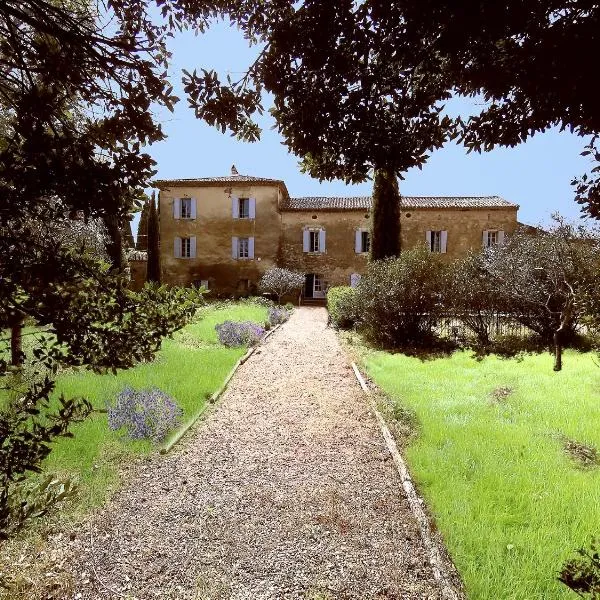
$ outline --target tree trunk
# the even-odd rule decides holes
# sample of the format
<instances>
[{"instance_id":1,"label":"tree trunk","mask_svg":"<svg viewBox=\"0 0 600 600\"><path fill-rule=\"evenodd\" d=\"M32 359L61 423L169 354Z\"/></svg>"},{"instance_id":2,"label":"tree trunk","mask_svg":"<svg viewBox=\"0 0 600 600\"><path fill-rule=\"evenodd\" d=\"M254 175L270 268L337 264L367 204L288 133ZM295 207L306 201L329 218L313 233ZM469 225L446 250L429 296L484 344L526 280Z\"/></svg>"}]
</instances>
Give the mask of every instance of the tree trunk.
<instances>
[{"instance_id":1,"label":"tree trunk","mask_svg":"<svg viewBox=\"0 0 600 600\"><path fill-rule=\"evenodd\" d=\"M160 271L159 228L157 211L156 209L155 194L153 193L150 203L147 228L148 234L147 261L147 273L146 280L149 282L155 282L160 283L161 275Z\"/></svg>"},{"instance_id":2,"label":"tree trunk","mask_svg":"<svg viewBox=\"0 0 600 600\"><path fill-rule=\"evenodd\" d=\"M560 329L555 332L553 336L554 342L554 358L555 358L553 370L557 372L562 369L562 348L561 331Z\"/></svg>"},{"instance_id":3,"label":"tree trunk","mask_svg":"<svg viewBox=\"0 0 600 600\"><path fill-rule=\"evenodd\" d=\"M18 368L22 367L23 363L22 337L23 319L19 316L11 325L11 365Z\"/></svg>"},{"instance_id":4,"label":"tree trunk","mask_svg":"<svg viewBox=\"0 0 600 600\"><path fill-rule=\"evenodd\" d=\"M116 271L122 271L126 268L126 263L122 243L121 229L117 215L107 214L103 216L104 224L107 230L108 238L108 242L106 246L106 250L111 263L111 270Z\"/></svg>"},{"instance_id":5,"label":"tree trunk","mask_svg":"<svg viewBox=\"0 0 600 600\"><path fill-rule=\"evenodd\" d=\"M400 242L400 197L397 179L395 173L387 169L375 169L373 196L372 230L371 243L371 260L379 260L389 257L398 257L401 249Z\"/></svg>"}]
</instances>

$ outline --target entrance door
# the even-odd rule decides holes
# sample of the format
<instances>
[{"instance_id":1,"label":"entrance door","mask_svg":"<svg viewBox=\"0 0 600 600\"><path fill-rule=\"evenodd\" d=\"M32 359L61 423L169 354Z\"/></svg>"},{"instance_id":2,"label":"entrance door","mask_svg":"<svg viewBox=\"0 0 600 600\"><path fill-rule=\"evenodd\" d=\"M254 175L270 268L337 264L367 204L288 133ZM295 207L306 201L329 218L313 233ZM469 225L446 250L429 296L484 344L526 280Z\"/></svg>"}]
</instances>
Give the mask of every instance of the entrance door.
<instances>
[{"instance_id":1,"label":"entrance door","mask_svg":"<svg viewBox=\"0 0 600 600\"><path fill-rule=\"evenodd\" d=\"M324 282L321 275L314 274L313 281L313 298L324 298L325 296Z\"/></svg>"},{"instance_id":2,"label":"entrance door","mask_svg":"<svg viewBox=\"0 0 600 600\"><path fill-rule=\"evenodd\" d=\"M305 279L305 285L304 296L307 298L313 298L314 288L314 274L306 274Z\"/></svg>"}]
</instances>

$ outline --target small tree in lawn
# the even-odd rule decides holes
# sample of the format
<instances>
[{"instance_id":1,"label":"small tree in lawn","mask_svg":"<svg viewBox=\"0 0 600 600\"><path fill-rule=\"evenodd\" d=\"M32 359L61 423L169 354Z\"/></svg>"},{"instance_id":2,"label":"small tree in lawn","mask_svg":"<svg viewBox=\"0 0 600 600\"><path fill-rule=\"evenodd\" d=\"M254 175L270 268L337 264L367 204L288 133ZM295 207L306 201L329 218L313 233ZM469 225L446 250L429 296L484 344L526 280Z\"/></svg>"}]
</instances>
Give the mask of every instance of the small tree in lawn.
<instances>
[{"instance_id":1,"label":"small tree in lawn","mask_svg":"<svg viewBox=\"0 0 600 600\"><path fill-rule=\"evenodd\" d=\"M562 369L562 348L569 340L579 319L585 314L590 290L597 290L599 281L598 268L600 261L600 238L597 232L586 227L572 225L558 215L553 215L554 223L547 231L531 234L521 229L509 237L505 245L486 250L483 260L489 283L513 318L538 334L554 349L554 371Z\"/></svg>"},{"instance_id":2,"label":"small tree in lawn","mask_svg":"<svg viewBox=\"0 0 600 600\"><path fill-rule=\"evenodd\" d=\"M264 292L277 296L277 302L281 305L281 298L285 296L301 289L305 281L305 277L302 273L282 268L273 268L264 273L259 283L259 289Z\"/></svg>"},{"instance_id":3,"label":"small tree in lawn","mask_svg":"<svg viewBox=\"0 0 600 600\"><path fill-rule=\"evenodd\" d=\"M495 288L491 283L485 268L484 257L483 253L472 253L463 259L455 262L452 267L451 283L447 297L447 305L469 330L476 336L478 347L483 350L490 346L492 329L497 318L502 309L501 299Z\"/></svg>"}]
</instances>

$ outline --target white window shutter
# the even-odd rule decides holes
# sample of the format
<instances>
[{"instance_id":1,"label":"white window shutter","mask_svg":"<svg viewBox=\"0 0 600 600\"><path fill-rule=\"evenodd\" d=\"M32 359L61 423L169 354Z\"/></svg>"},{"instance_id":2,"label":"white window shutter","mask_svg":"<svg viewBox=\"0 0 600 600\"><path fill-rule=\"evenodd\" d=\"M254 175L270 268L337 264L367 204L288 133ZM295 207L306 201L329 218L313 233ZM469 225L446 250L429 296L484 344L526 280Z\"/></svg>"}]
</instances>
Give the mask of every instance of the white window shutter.
<instances>
[{"instance_id":1,"label":"white window shutter","mask_svg":"<svg viewBox=\"0 0 600 600\"><path fill-rule=\"evenodd\" d=\"M358 228L355 232L355 253L362 253L362 230Z\"/></svg>"},{"instance_id":2,"label":"white window shutter","mask_svg":"<svg viewBox=\"0 0 600 600\"><path fill-rule=\"evenodd\" d=\"M232 237L232 258L237 259L238 257L238 237Z\"/></svg>"},{"instance_id":3,"label":"white window shutter","mask_svg":"<svg viewBox=\"0 0 600 600\"><path fill-rule=\"evenodd\" d=\"M309 252L310 248L310 232L306 227L303 231L303 252Z\"/></svg>"},{"instance_id":4,"label":"white window shutter","mask_svg":"<svg viewBox=\"0 0 600 600\"><path fill-rule=\"evenodd\" d=\"M442 254L447 252L447 244L448 232L446 231L441 231L441 246L440 250Z\"/></svg>"},{"instance_id":5,"label":"white window shutter","mask_svg":"<svg viewBox=\"0 0 600 600\"><path fill-rule=\"evenodd\" d=\"M239 200L236 196L231 198L232 202L232 216L235 220L239 218Z\"/></svg>"},{"instance_id":6,"label":"white window shutter","mask_svg":"<svg viewBox=\"0 0 600 600\"><path fill-rule=\"evenodd\" d=\"M190 258L195 258L196 256L196 236L192 236L190 239Z\"/></svg>"},{"instance_id":7,"label":"white window shutter","mask_svg":"<svg viewBox=\"0 0 600 600\"><path fill-rule=\"evenodd\" d=\"M319 251L322 252L326 252L326 233L325 229L321 229L319 232Z\"/></svg>"},{"instance_id":8,"label":"white window shutter","mask_svg":"<svg viewBox=\"0 0 600 600\"><path fill-rule=\"evenodd\" d=\"M181 217L181 199L179 198L175 198L173 203L174 217L176 219L180 219Z\"/></svg>"},{"instance_id":9,"label":"white window shutter","mask_svg":"<svg viewBox=\"0 0 600 600\"><path fill-rule=\"evenodd\" d=\"M503 230L499 230L498 233L497 242L498 240L498 245L503 245L504 241L504 232Z\"/></svg>"},{"instance_id":10,"label":"white window shutter","mask_svg":"<svg viewBox=\"0 0 600 600\"><path fill-rule=\"evenodd\" d=\"M431 245L432 233L429 229L427 232L426 230L426 237L427 249L430 250L431 250Z\"/></svg>"},{"instance_id":11,"label":"white window shutter","mask_svg":"<svg viewBox=\"0 0 600 600\"><path fill-rule=\"evenodd\" d=\"M181 258L181 238L179 237L175 237L174 242L174 256L177 258Z\"/></svg>"},{"instance_id":12,"label":"white window shutter","mask_svg":"<svg viewBox=\"0 0 600 600\"><path fill-rule=\"evenodd\" d=\"M191 198L191 217L192 219L196 219L197 215L197 206L196 208L197 203L196 198Z\"/></svg>"},{"instance_id":13,"label":"white window shutter","mask_svg":"<svg viewBox=\"0 0 600 600\"><path fill-rule=\"evenodd\" d=\"M201 287L205 288L207 291L209 288L209 281L207 280L201 280Z\"/></svg>"},{"instance_id":14,"label":"white window shutter","mask_svg":"<svg viewBox=\"0 0 600 600\"><path fill-rule=\"evenodd\" d=\"M255 219L256 217L256 199L254 198L249 198L249 219Z\"/></svg>"},{"instance_id":15,"label":"white window shutter","mask_svg":"<svg viewBox=\"0 0 600 600\"><path fill-rule=\"evenodd\" d=\"M484 248L487 247L488 237L488 230L484 230L483 233L482 244Z\"/></svg>"},{"instance_id":16,"label":"white window shutter","mask_svg":"<svg viewBox=\"0 0 600 600\"><path fill-rule=\"evenodd\" d=\"M253 259L254 257L254 247L255 243L254 242L255 238L253 237L249 237L248 240L248 258Z\"/></svg>"},{"instance_id":17,"label":"white window shutter","mask_svg":"<svg viewBox=\"0 0 600 600\"><path fill-rule=\"evenodd\" d=\"M352 273L350 277L350 285L353 289L357 286L360 281L361 277L361 275L357 273Z\"/></svg>"}]
</instances>

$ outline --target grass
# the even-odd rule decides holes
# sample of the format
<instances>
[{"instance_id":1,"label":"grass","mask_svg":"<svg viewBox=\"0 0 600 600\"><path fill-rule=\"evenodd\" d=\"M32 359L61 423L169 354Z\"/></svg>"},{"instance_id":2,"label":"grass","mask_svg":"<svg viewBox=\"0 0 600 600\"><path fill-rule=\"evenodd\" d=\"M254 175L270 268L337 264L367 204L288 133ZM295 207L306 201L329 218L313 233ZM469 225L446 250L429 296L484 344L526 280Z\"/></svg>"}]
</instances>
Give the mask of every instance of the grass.
<instances>
[{"instance_id":1,"label":"grass","mask_svg":"<svg viewBox=\"0 0 600 600\"><path fill-rule=\"evenodd\" d=\"M557 581L557 575L565 559L600 532L600 468L591 468L568 453L568 440L600 449L600 372L593 355L566 351L563 372L553 373L549 354L529 355L521 361L489 357L478 363L467 351L425 362L403 355L365 350L361 357L367 372L400 409L415 413L418 432L404 452L420 492L426 499L449 550L463 578L470 600L496 599L525 600L575 598L575 594Z\"/></svg>"},{"instance_id":2,"label":"grass","mask_svg":"<svg viewBox=\"0 0 600 600\"><path fill-rule=\"evenodd\" d=\"M161 350L153 362L139 365L135 368L113 374L99 375L86 371L58 375L56 393L68 396L85 396L98 409L105 409L107 401L112 400L126 386L138 389L157 387L172 397L183 410L183 423L188 422L204 410L209 397L217 390L235 363L245 353L246 348L226 348L218 343L214 326L226 320L248 320L263 323L267 317L267 308L248 302L233 304L228 303L203 309L200 319L188 325L169 339L164 340ZM73 510L74 514L84 513L103 503L110 492L118 483L119 465L131 458L151 452L155 447L148 441L132 441L124 438L123 433L109 431L106 413L95 413L88 419L72 428L73 438L63 438L53 444L53 450L43 465L45 471L74 477L78 484L78 498Z\"/></svg>"}]
</instances>

